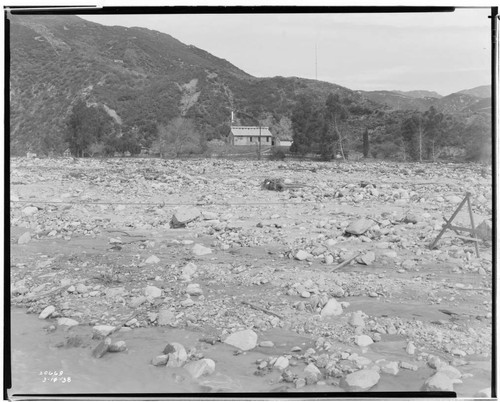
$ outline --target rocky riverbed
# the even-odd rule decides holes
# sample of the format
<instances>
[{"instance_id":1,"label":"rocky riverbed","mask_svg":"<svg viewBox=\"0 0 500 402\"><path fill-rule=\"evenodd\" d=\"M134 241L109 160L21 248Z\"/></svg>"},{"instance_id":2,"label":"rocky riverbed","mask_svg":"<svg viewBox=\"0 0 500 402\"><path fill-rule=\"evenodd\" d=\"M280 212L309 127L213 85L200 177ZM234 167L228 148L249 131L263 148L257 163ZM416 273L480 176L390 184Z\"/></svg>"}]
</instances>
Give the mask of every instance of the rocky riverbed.
<instances>
[{"instance_id":1,"label":"rocky riverbed","mask_svg":"<svg viewBox=\"0 0 500 402\"><path fill-rule=\"evenodd\" d=\"M343 163L201 160L111 159L107 160L39 159L11 159L10 193L11 255L11 305L34 316L43 326L30 325L36 339L44 336L48 354L55 349L62 359L76 349L96 366L119 360L139 370L171 370L178 392L207 392L453 391L464 397L487 394L491 378L492 304L492 185L491 168L472 164L408 164L364 162ZM471 195L474 223L479 227L478 258L473 242L464 239L467 234L447 231L433 251L429 247L468 191ZM158 348L143 350L134 335L148 331ZM279 179L284 185L281 191L269 191L261 185L266 178ZM465 207L454 220L455 225L471 226L468 212ZM24 346L14 335L12 348L21 356ZM98 388L107 382L102 373L92 380ZM13 378L22 363L22 357L13 360ZM231 373L244 379L243 386L231 381ZM13 332L19 316L13 314ZM85 392L73 383L75 392Z\"/></svg>"}]
</instances>

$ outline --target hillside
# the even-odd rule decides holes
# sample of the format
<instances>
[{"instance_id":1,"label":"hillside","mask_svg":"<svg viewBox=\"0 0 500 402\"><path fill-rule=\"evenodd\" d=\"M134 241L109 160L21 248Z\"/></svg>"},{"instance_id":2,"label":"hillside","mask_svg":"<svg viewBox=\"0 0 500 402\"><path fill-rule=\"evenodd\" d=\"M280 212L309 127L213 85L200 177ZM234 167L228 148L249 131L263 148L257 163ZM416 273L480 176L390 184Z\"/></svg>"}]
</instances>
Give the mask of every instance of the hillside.
<instances>
[{"instance_id":1,"label":"hillside","mask_svg":"<svg viewBox=\"0 0 500 402\"><path fill-rule=\"evenodd\" d=\"M251 76L225 60L216 57L201 49L184 44L169 35L142 28L107 27L72 16L23 16L12 17L10 38L11 62L11 153L23 153L29 150L43 152L62 144L65 121L77 99L85 99L88 104L103 105L116 122L128 127L137 127L143 138L142 145L147 147L156 133L156 124L164 124L179 115L193 118L207 139L222 137L229 122L231 109L244 112L239 116L244 124L254 124L249 115L270 126L279 125L283 118L288 119L296 97L301 94L313 94L322 99L332 92L338 93L364 106L376 107L352 91L334 84L305 79L276 77L259 79Z\"/></svg>"},{"instance_id":2,"label":"hillside","mask_svg":"<svg viewBox=\"0 0 500 402\"><path fill-rule=\"evenodd\" d=\"M380 149L387 149L388 157L395 156L391 150L402 147L394 145L400 136L401 123L416 111L425 112L433 105L440 112L459 115L462 122L466 122L469 115L487 115L491 110L490 99L462 93L442 97L431 91L354 91L336 84L294 77L256 78L228 62L194 46L186 45L169 35L143 28L110 27L87 21L75 16L59 15L13 15L10 21L10 149L11 155L21 155L29 151L44 154L52 152L60 155L68 146L65 137L68 119L75 107L83 102L88 106L97 105L112 123L116 143L123 142L122 135L131 135L138 148L151 148L158 136L159 128L166 126L178 116L191 120L200 136L200 144L213 139L225 139L229 131L231 111L236 111L236 123L251 125L258 123L269 126L277 137L292 137L291 120L293 110L299 98L304 95L319 105L324 104L329 94L338 94L349 115L345 128L351 137L349 141L353 148L359 150L365 129L373 131Z\"/></svg>"},{"instance_id":3,"label":"hillside","mask_svg":"<svg viewBox=\"0 0 500 402\"><path fill-rule=\"evenodd\" d=\"M470 89L460 91L460 93L480 98L491 98L491 86L489 85L483 85L485 86L481 86Z\"/></svg>"}]
</instances>

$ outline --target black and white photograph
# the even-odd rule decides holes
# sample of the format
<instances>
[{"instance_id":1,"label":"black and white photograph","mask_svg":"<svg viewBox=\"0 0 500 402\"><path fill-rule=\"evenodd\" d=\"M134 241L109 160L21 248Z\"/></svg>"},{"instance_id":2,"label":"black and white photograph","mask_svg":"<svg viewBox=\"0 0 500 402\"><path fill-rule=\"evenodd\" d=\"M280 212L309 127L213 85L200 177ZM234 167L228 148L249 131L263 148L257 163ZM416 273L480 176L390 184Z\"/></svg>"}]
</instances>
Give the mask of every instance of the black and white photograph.
<instances>
[{"instance_id":1,"label":"black and white photograph","mask_svg":"<svg viewBox=\"0 0 500 402\"><path fill-rule=\"evenodd\" d=\"M282 398L420 397L495 398L495 179L498 7L346 7L190 6L166 7L52 8L5 7L5 222L4 395L10 400L111 397Z\"/></svg>"}]
</instances>

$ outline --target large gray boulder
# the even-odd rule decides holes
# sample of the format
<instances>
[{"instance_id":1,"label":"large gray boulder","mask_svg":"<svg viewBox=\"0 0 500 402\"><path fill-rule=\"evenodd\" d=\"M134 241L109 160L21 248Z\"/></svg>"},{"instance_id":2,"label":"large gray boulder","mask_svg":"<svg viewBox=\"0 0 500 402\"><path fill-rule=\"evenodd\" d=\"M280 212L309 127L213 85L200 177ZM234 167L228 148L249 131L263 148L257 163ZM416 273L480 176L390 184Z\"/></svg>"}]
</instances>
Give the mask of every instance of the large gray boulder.
<instances>
[{"instance_id":1,"label":"large gray boulder","mask_svg":"<svg viewBox=\"0 0 500 402\"><path fill-rule=\"evenodd\" d=\"M239 331L232 334L227 337L224 342L225 343L238 348L244 351L250 350L256 347L257 343L258 336L252 329L246 329L248 330Z\"/></svg>"},{"instance_id":2,"label":"large gray boulder","mask_svg":"<svg viewBox=\"0 0 500 402\"><path fill-rule=\"evenodd\" d=\"M377 371L369 369L363 369L347 375L347 376L340 381L340 386L347 391L358 392L366 391L376 385L380 379L380 375Z\"/></svg>"},{"instance_id":3,"label":"large gray boulder","mask_svg":"<svg viewBox=\"0 0 500 402\"><path fill-rule=\"evenodd\" d=\"M183 206L178 209L174 214L169 225L173 228L178 228L185 227L189 223L199 218L201 214L200 210L198 208L190 206Z\"/></svg>"},{"instance_id":4,"label":"large gray boulder","mask_svg":"<svg viewBox=\"0 0 500 402\"><path fill-rule=\"evenodd\" d=\"M362 218L362 219L357 220L350 223L345 230L345 232L350 234L357 235L361 235L363 234L375 224L375 222L369 219Z\"/></svg>"}]
</instances>

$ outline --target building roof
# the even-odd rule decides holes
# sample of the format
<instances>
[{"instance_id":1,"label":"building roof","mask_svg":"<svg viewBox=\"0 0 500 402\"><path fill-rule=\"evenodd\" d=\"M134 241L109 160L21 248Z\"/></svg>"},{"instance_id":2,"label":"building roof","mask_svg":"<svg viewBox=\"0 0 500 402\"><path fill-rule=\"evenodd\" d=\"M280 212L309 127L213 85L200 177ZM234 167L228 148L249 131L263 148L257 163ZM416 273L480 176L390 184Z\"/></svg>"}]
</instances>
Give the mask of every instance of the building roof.
<instances>
[{"instance_id":1,"label":"building roof","mask_svg":"<svg viewBox=\"0 0 500 402\"><path fill-rule=\"evenodd\" d=\"M270 132L269 127L263 127L265 126L260 127L260 131L258 126L231 126L231 133L235 136L259 136L259 132L261 137L265 137L269 136L272 137L272 133Z\"/></svg>"}]
</instances>

